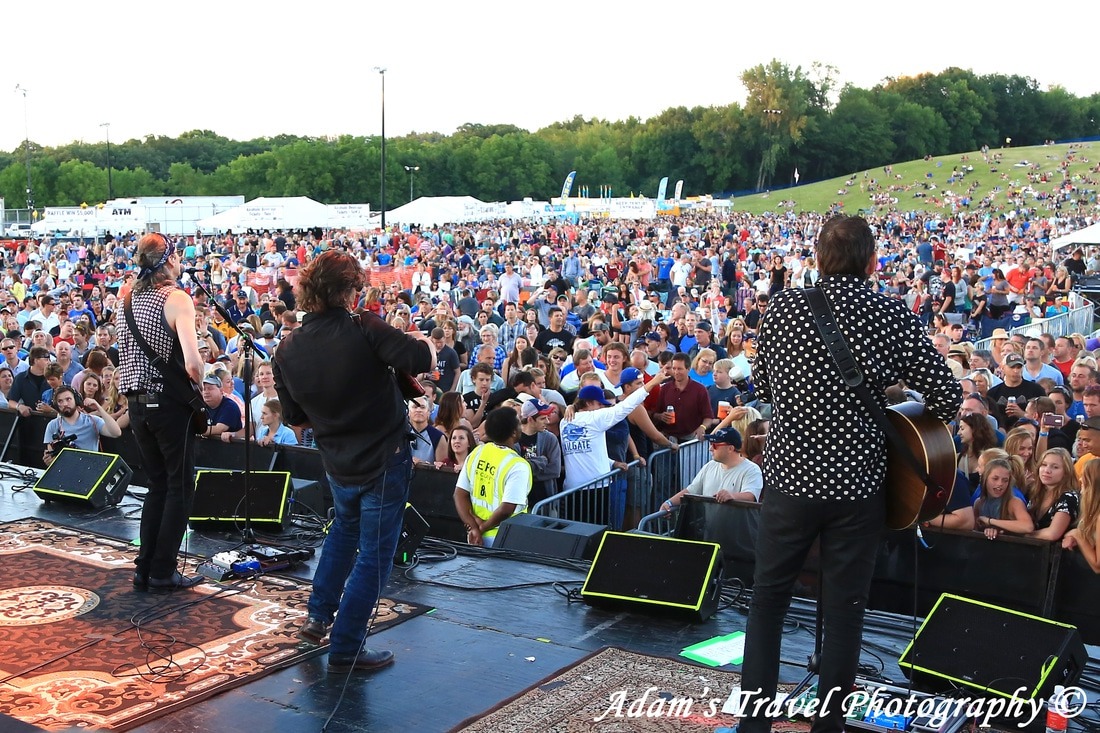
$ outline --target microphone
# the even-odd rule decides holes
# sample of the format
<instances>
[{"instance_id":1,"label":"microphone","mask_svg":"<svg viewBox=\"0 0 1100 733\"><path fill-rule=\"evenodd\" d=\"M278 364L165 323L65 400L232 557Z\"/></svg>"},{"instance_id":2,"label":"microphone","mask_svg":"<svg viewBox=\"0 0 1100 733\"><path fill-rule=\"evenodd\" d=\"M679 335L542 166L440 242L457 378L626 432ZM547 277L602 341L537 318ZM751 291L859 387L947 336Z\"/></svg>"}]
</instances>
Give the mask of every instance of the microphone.
<instances>
[{"instance_id":1,"label":"microphone","mask_svg":"<svg viewBox=\"0 0 1100 733\"><path fill-rule=\"evenodd\" d=\"M191 275L192 276L198 273L205 273L205 270L201 268L186 268L182 270L183 274Z\"/></svg>"}]
</instances>

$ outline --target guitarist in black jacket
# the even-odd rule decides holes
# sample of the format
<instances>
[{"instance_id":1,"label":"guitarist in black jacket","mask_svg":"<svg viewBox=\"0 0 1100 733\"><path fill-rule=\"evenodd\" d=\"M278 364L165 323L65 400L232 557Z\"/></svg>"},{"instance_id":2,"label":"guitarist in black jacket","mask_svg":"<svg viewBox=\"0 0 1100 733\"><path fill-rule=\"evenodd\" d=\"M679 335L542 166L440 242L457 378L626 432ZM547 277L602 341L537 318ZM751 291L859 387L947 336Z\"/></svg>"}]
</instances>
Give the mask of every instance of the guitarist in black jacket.
<instances>
[{"instance_id":1,"label":"guitarist in black jacket","mask_svg":"<svg viewBox=\"0 0 1100 733\"><path fill-rule=\"evenodd\" d=\"M118 325L118 340L120 355L120 390L127 395L132 427L149 481L148 494L143 505L140 528L141 543L133 582L135 587L166 591L191 587L201 582L201 576L187 577L177 571L177 557L186 527L194 493L194 411L187 401L196 395L188 389L187 377L195 384L202 380L202 364L198 348L193 299L175 283L181 272L180 256L165 236L152 232L140 238L134 258L141 269ZM153 359L139 343L141 339L153 353ZM131 317L138 335L131 331Z\"/></svg>"}]
</instances>

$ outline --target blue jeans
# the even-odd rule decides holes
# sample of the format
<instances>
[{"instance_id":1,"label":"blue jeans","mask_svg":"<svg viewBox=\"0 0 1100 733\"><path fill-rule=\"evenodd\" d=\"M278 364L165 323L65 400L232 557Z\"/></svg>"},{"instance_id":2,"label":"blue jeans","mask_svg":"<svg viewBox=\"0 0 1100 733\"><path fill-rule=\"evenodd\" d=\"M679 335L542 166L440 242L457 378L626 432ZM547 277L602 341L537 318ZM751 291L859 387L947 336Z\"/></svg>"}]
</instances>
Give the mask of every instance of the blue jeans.
<instances>
[{"instance_id":1,"label":"blue jeans","mask_svg":"<svg viewBox=\"0 0 1100 733\"><path fill-rule=\"evenodd\" d=\"M313 583L313 589L308 605L310 616L331 624L335 620L330 633L330 654L353 656L361 649L380 593L390 574L402 526L412 472L412 464L408 444L402 443L400 450L394 454L383 474L364 484L344 484L329 475L335 510L335 519L325 540Z\"/></svg>"},{"instance_id":2,"label":"blue jeans","mask_svg":"<svg viewBox=\"0 0 1100 733\"><path fill-rule=\"evenodd\" d=\"M841 691L828 700L826 714L817 716L811 733L842 733L844 720L841 703L855 679L860 652L863 619L885 515L884 493L863 500L818 500L793 497L775 490L768 492L762 504L756 549L755 581L747 626L741 687L745 694L759 689L763 698L774 699L778 678L784 618L790 604L793 587L815 539L819 539L822 580L818 601L823 609L824 630L818 683L819 699L832 689ZM772 721L762 715L749 715L738 724L740 733L768 733Z\"/></svg>"}]
</instances>

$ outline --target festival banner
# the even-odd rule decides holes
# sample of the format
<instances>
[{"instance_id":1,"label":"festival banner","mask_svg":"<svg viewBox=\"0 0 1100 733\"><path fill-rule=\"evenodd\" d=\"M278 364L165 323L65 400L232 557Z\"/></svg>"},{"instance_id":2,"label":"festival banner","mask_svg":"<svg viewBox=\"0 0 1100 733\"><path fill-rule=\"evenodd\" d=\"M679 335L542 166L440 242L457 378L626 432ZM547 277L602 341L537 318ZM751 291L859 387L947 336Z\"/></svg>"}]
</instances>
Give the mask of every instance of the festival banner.
<instances>
[{"instance_id":1,"label":"festival banner","mask_svg":"<svg viewBox=\"0 0 1100 733\"><path fill-rule=\"evenodd\" d=\"M561 194L561 199L568 199L570 194L573 183L577 173L575 169L568 174L564 181Z\"/></svg>"},{"instance_id":2,"label":"festival banner","mask_svg":"<svg viewBox=\"0 0 1100 733\"><path fill-rule=\"evenodd\" d=\"M656 199L657 198L658 202L662 202L666 200L667 194L667 186L669 179L666 175L660 181L658 190Z\"/></svg>"}]
</instances>

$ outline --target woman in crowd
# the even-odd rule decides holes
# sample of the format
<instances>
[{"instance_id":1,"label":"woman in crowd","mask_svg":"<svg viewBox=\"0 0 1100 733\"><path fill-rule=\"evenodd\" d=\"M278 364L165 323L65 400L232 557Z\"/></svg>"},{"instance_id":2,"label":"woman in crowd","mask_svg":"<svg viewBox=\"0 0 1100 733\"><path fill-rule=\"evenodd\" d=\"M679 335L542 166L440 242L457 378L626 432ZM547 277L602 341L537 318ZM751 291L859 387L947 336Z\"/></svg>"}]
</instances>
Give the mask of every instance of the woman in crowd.
<instances>
[{"instance_id":1,"label":"woman in crowd","mask_svg":"<svg viewBox=\"0 0 1100 733\"><path fill-rule=\"evenodd\" d=\"M1033 431L1024 427L1016 427L1007 434L1004 443L1004 449L1011 456L1019 457L1025 469L1025 479L1028 487L1032 486L1036 478L1038 466L1038 457L1035 451L1035 437Z\"/></svg>"},{"instance_id":2,"label":"woman in crowd","mask_svg":"<svg viewBox=\"0 0 1100 733\"><path fill-rule=\"evenodd\" d=\"M1053 541L1060 541L1079 516L1080 496L1077 491L1078 486L1071 456L1064 448L1055 448L1045 451L1039 464L1038 479L1034 492L1030 497L1029 511L1035 523L1035 530L1028 536Z\"/></svg>"},{"instance_id":3,"label":"woman in crowd","mask_svg":"<svg viewBox=\"0 0 1100 733\"><path fill-rule=\"evenodd\" d=\"M763 464L763 454L766 443L767 435L770 429L770 421L761 419L753 419L744 431L743 452L744 457L752 461L762 468Z\"/></svg>"},{"instance_id":4,"label":"woman in crowd","mask_svg":"<svg viewBox=\"0 0 1100 733\"><path fill-rule=\"evenodd\" d=\"M713 366L717 358L714 350L707 348L702 348L697 353L692 362L689 374L690 378L706 387L708 387L714 384Z\"/></svg>"},{"instance_id":5,"label":"woman in crowd","mask_svg":"<svg viewBox=\"0 0 1100 733\"><path fill-rule=\"evenodd\" d=\"M561 371L565 365L570 355L564 348L558 347L554 347L549 353L550 365L551 369L557 372L558 379L560 382Z\"/></svg>"},{"instance_id":6,"label":"woman in crowd","mask_svg":"<svg viewBox=\"0 0 1100 733\"><path fill-rule=\"evenodd\" d=\"M957 469L967 476L972 487L977 484L980 477L979 458L985 450L997 447L997 437L990 423L983 414L971 413L960 418L958 426L958 436L961 444L961 448L957 463Z\"/></svg>"},{"instance_id":7,"label":"woman in crowd","mask_svg":"<svg viewBox=\"0 0 1100 733\"><path fill-rule=\"evenodd\" d=\"M114 370L111 375L105 395L104 408L115 420L123 431L130 426L129 410L126 396L119 391L119 381L122 371Z\"/></svg>"},{"instance_id":8,"label":"woman in crowd","mask_svg":"<svg viewBox=\"0 0 1100 733\"><path fill-rule=\"evenodd\" d=\"M383 318L383 299L381 290L376 287L368 287L362 301L362 310L370 312Z\"/></svg>"},{"instance_id":9,"label":"woman in crowd","mask_svg":"<svg viewBox=\"0 0 1100 733\"><path fill-rule=\"evenodd\" d=\"M268 362L261 362L256 365L254 378L255 388L253 392L254 396L249 401L251 412L252 427L257 433L261 422L261 415L263 408L267 401L278 398L275 383L272 365Z\"/></svg>"},{"instance_id":10,"label":"woman in crowd","mask_svg":"<svg viewBox=\"0 0 1100 733\"><path fill-rule=\"evenodd\" d=\"M522 352L530 346L525 336L517 336L515 340L515 345L503 363L501 371L501 377L507 385L511 374L512 374L523 365Z\"/></svg>"},{"instance_id":11,"label":"woman in crowd","mask_svg":"<svg viewBox=\"0 0 1100 733\"><path fill-rule=\"evenodd\" d=\"M991 318L996 319L1001 319L1008 313L1011 308L1009 301L1009 297L1011 290L1010 286L1003 272L1000 268L993 268L993 279L988 296L988 306Z\"/></svg>"},{"instance_id":12,"label":"woman in crowd","mask_svg":"<svg viewBox=\"0 0 1100 733\"><path fill-rule=\"evenodd\" d=\"M461 469L470 453L478 444L473 431L467 426L459 425L451 431L447 439L447 457L441 466L451 468L457 471Z\"/></svg>"},{"instance_id":13,"label":"woman in crowd","mask_svg":"<svg viewBox=\"0 0 1100 733\"><path fill-rule=\"evenodd\" d=\"M82 381L80 391L80 395L83 400L93 400L98 404L102 404L104 400L104 395L105 391L100 376L93 374L88 374Z\"/></svg>"},{"instance_id":14,"label":"woman in crowd","mask_svg":"<svg viewBox=\"0 0 1100 733\"><path fill-rule=\"evenodd\" d=\"M975 283L972 289L970 317L971 322L980 327L981 319L987 314L988 304L988 295L983 281L979 279Z\"/></svg>"},{"instance_id":15,"label":"woman in crowd","mask_svg":"<svg viewBox=\"0 0 1100 733\"><path fill-rule=\"evenodd\" d=\"M1034 524L1023 501L1012 493L1013 472L1012 459L995 458L985 462L981 475L979 497L973 506L976 529L984 532L987 538L994 539L1003 532L1018 534L1025 534L1033 530Z\"/></svg>"},{"instance_id":16,"label":"woman in crowd","mask_svg":"<svg viewBox=\"0 0 1100 733\"><path fill-rule=\"evenodd\" d=\"M85 378L91 375L98 377L101 385L104 381L102 377L103 370L111 363L109 358L105 352L98 348L90 350L85 360L85 369L73 377L71 385L78 394L82 394L81 386Z\"/></svg>"},{"instance_id":17,"label":"woman in crowd","mask_svg":"<svg viewBox=\"0 0 1100 733\"><path fill-rule=\"evenodd\" d=\"M994 378L992 373L988 369L980 368L972 371L968 378L974 383L975 391L982 396L982 398L988 400L988 392L994 383Z\"/></svg>"},{"instance_id":18,"label":"woman in crowd","mask_svg":"<svg viewBox=\"0 0 1100 733\"><path fill-rule=\"evenodd\" d=\"M448 437L456 427L465 426L468 430L470 426L465 417L465 406L461 395L456 392L445 392L438 401L438 407L434 425Z\"/></svg>"},{"instance_id":19,"label":"woman in crowd","mask_svg":"<svg viewBox=\"0 0 1100 733\"><path fill-rule=\"evenodd\" d=\"M1045 294L1048 300L1056 300L1060 298L1066 297L1072 288L1072 281L1068 270L1063 266L1058 266L1055 271L1053 277L1045 290Z\"/></svg>"},{"instance_id":20,"label":"woman in crowd","mask_svg":"<svg viewBox=\"0 0 1100 733\"><path fill-rule=\"evenodd\" d=\"M951 280L955 287L955 296L953 305L955 313L962 314L964 318L970 313L973 299L973 290L969 282L963 275L962 269L956 266L951 269Z\"/></svg>"},{"instance_id":21,"label":"woman in crowd","mask_svg":"<svg viewBox=\"0 0 1100 733\"><path fill-rule=\"evenodd\" d=\"M468 352L466 347L462 340L457 338L457 324L452 320L447 320L442 322L440 326L444 332L444 344L451 347L455 351L459 358L460 368L465 369L468 365Z\"/></svg>"},{"instance_id":22,"label":"woman in crowd","mask_svg":"<svg viewBox=\"0 0 1100 733\"><path fill-rule=\"evenodd\" d=\"M788 270L784 264L783 256L775 255L767 267L770 278L768 289L769 296L772 296L784 288L787 283Z\"/></svg>"},{"instance_id":23,"label":"woman in crowd","mask_svg":"<svg viewBox=\"0 0 1100 733\"><path fill-rule=\"evenodd\" d=\"M1076 527L1067 532L1062 541L1062 548L1068 550L1077 549L1093 571L1100 574L1100 552L1097 548L1100 544L1100 484L1100 459L1091 459L1085 466L1082 473L1080 500L1080 516Z\"/></svg>"},{"instance_id":24,"label":"woman in crowd","mask_svg":"<svg viewBox=\"0 0 1100 733\"><path fill-rule=\"evenodd\" d=\"M947 333L948 326L950 325L944 313L935 313L932 320L933 334Z\"/></svg>"}]
</instances>

